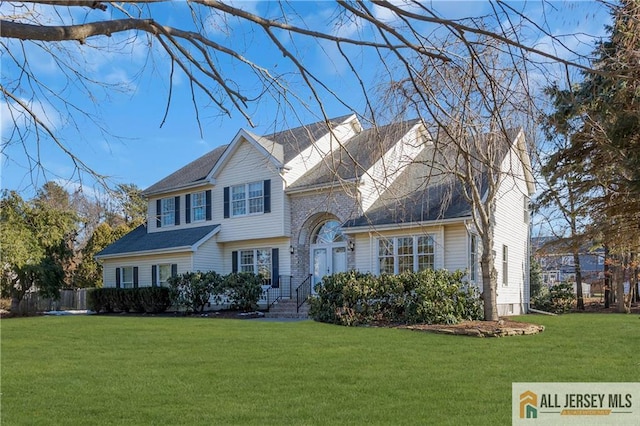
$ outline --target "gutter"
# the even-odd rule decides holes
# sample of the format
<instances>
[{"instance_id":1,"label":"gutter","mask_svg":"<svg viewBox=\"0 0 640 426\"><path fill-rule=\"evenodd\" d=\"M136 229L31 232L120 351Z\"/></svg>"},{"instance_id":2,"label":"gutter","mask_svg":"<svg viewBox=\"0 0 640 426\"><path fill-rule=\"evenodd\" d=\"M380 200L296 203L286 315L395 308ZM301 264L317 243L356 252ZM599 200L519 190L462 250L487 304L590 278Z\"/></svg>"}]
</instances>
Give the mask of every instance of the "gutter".
<instances>
[{"instance_id":1,"label":"gutter","mask_svg":"<svg viewBox=\"0 0 640 426\"><path fill-rule=\"evenodd\" d=\"M463 216L455 218L407 223L386 224L378 225L373 224L354 227L343 227L343 231L348 234L360 232L367 232L373 229L377 231L394 230L400 228L404 229L433 226L437 226L452 223L457 223L461 222L464 223L470 216Z\"/></svg>"},{"instance_id":2,"label":"gutter","mask_svg":"<svg viewBox=\"0 0 640 426\"><path fill-rule=\"evenodd\" d=\"M342 183L354 183L360 185L363 183L361 179L357 178L351 178L347 179L342 179L338 182L324 183L306 186L299 188L285 189L285 194L294 194L308 192L316 190L331 189L336 187L340 187Z\"/></svg>"},{"instance_id":3,"label":"gutter","mask_svg":"<svg viewBox=\"0 0 640 426\"><path fill-rule=\"evenodd\" d=\"M195 251L193 246L184 246L180 247L173 247L162 249L127 252L114 254L100 255L93 256L96 260L101 261L107 259L135 256L153 255L158 254L172 253L181 252L179 253L187 252L191 252Z\"/></svg>"}]
</instances>

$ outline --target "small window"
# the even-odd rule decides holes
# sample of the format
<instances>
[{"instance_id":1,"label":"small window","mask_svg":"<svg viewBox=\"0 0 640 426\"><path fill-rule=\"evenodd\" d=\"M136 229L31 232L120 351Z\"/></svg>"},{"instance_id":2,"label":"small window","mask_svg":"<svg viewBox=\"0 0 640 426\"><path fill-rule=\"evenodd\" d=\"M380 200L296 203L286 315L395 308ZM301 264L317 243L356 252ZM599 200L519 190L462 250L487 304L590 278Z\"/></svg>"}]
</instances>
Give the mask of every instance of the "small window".
<instances>
[{"instance_id":1,"label":"small window","mask_svg":"<svg viewBox=\"0 0 640 426\"><path fill-rule=\"evenodd\" d=\"M398 250L397 254L398 260L398 273L401 273L405 271L413 271L414 267L413 266L414 253L413 248L413 237L402 237L397 239L397 244Z\"/></svg>"},{"instance_id":2,"label":"small window","mask_svg":"<svg viewBox=\"0 0 640 426\"><path fill-rule=\"evenodd\" d=\"M504 286L508 286L508 247L505 245L503 245L502 254L503 259L502 260L503 263L502 268L502 281Z\"/></svg>"},{"instance_id":3,"label":"small window","mask_svg":"<svg viewBox=\"0 0 640 426\"><path fill-rule=\"evenodd\" d=\"M133 288L134 286L134 277L133 268L134 267L130 266L129 267L125 267L121 268L121 287L124 288Z\"/></svg>"},{"instance_id":4,"label":"small window","mask_svg":"<svg viewBox=\"0 0 640 426\"><path fill-rule=\"evenodd\" d=\"M263 249L242 250L238 252L239 260L238 264L239 268L239 272L246 272L258 275L262 278L264 282L269 283L271 282L272 272L272 249L268 248L261 248Z\"/></svg>"},{"instance_id":5,"label":"small window","mask_svg":"<svg viewBox=\"0 0 640 426\"><path fill-rule=\"evenodd\" d=\"M206 217L206 201L205 192L204 191L200 192L194 193L191 196L191 221L194 222L200 221L204 221Z\"/></svg>"},{"instance_id":6,"label":"small window","mask_svg":"<svg viewBox=\"0 0 640 426\"><path fill-rule=\"evenodd\" d=\"M167 281L172 275L171 264L160 264L162 265L158 265L158 285L161 286L166 286L168 285Z\"/></svg>"},{"instance_id":7,"label":"small window","mask_svg":"<svg viewBox=\"0 0 640 426\"><path fill-rule=\"evenodd\" d=\"M427 269L435 269L435 246L434 239L430 236L421 236L417 238L417 247L418 265L417 270L420 271Z\"/></svg>"},{"instance_id":8,"label":"small window","mask_svg":"<svg viewBox=\"0 0 640 426\"><path fill-rule=\"evenodd\" d=\"M167 226L174 225L175 221L175 200L172 196L171 198L166 198L161 200L161 220L162 226Z\"/></svg>"},{"instance_id":9,"label":"small window","mask_svg":"<svg viewBox=\"0 0 640 426\"><path fill-rule=\"evenodd\" d=\"M390 240L386 239L379 239L378 244L379 274L385 273L392 274L395 272L394 258L394 254L393 239Z\"/></svg>"},{"instance_id":10,"label":"small window","mask_svg":"<svg viewBox=\"0 0 640 426\"><path fill-rule=\"evenodd\" d=\"M246 215L245 185L238 185L240 186L235 186L231 188L232 208L232 216Z\"/></svg>"},{"instance_id":11,"label":"small window","mask_svg":"<svg viewBox=\"0 0 640 426\"><path fill-rule=\"evenodd\" d=\"M469 262L469 278L471 282L475 282L477 278L477 239L476 235L470 235Z\"/></svg>"}]
</instances>

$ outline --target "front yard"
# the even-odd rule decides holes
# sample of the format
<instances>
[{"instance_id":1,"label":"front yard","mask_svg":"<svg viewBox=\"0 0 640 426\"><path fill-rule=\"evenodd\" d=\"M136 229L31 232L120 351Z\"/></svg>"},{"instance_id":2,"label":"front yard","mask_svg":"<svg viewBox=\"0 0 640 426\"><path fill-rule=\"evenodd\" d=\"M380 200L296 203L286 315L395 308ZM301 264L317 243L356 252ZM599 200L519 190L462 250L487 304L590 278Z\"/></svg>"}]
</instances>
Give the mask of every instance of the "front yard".
<instances>
[{"instance_id":1,"label":"front yard","mask_svg":"<svg viewBox=\"0 0 640 426\"><path fill-rule=\"evenodd\" d=\"M110 316L14 318L2 321L1 350L1 421L2 425L102 424L510 424L511 382L537 381L608 382L640 380L637 356L640 350L640 322L637 315L595 314L574 314L556 317L533 316L519 317L523 321L546 325L543 334L495 339L430 334L406 330L378 328L347 328L308 321L288 323L220 319Z\"/></svg>"}]
</instances>

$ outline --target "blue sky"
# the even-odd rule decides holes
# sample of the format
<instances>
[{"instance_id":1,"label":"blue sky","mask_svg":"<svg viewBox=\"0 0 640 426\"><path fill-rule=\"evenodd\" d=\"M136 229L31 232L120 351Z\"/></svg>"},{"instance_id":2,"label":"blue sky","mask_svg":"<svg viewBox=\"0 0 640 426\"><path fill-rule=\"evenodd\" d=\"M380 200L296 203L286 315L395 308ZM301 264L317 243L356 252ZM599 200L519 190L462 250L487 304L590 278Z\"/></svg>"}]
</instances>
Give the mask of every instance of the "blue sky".
<instances>
[{"instance_id":1,"label":"blue sky","mask_svg":"<svg viewBox=\"0 0 640 426\"><path fill-rule=\"evenodd\" d=\"M145 188L191 161L222 144L229 143L240 128L250 128L244 117L235 110L228 117L198 96L198 108L203 135L198 127L187 79L181 71L174 71L174 85L169 113L161 128L168 97L170 62L155 43L150 50L147 37L119 34L109 38L89 39L83 47L72 41L59 46L76 61L82 73L112 85L109 89L93 88L89 97L87 91L67 79L43 51L33 46L27 46L26 53L32 68L41 80L75 106L97 118L98 126L82 114L73 113L74 122L52 97L42 96L32 107L42 113L63 143L92 169L110 177L110 183L132 183ZM3 147L1 187L16 190L28 198L48 179L73 187L80 181L71 160L49 140L38 140L33 133L26 133L19 143L7 144L9 136L15 128L3 100L0 111ZM609 17L595 2L547 3L534 2L512 2L515 8L526 8L528 17L537 22L546 14L550 32L557 35L579 33L565 39L567 44L582 52L590 51L591 35L602 36ZM293 42L281 37L288 48L295 48L296 54L341 96L349 99L349 106L339 104L326 93L322 93L328 116L342 115L354 111L364 112L364 101L359 91L351 89L355 83L345 61L337 57L334 45L317 41ZM246 23L222 21L213 15L207 22L207 31L214 40L232 47L274 73L289 75L296 70L258 30L249 28ZM290 109L283 108L281 99L267 97L248 106L247 110L256 126L252 132L263 134L319 119L320 112L311 99L309 92L299 84L293 88L302 98ZM295 19L313 27L325 29L334 15L335 5L331 2L291 3L299 14ZM434 2L443 16L461 18L488 13L490 5L486 1L462 2ZM244 68L219 56L221 70L252 97L261 92L262 87ZM189 9L184 1L158 7L154 17L167 25L189 26ZM376 70L381 64L357 49L349 49L351 58L368 83L374 83ZM53 16L46 7L42 12L45 19L78 23L102 18L101 12L74 11L62 17ZM240 1L234 4L256 13L278 15L277 3ZM545 50L556 49L547 38L532 31L526 37ZM47 174L31 173L27 158L38 153ZM336 34L353 34L359 30L354 22L344 22L342 26L330 28ZM2 80L15 78L18 70L3 58ZM90 176L80 175L86 191L97 189ZM8 41L9 50L17 49L17 42ZM8 14L7 6L3 4L0 13ZM310 105L310 111L304 110L303 103Z\"/></svg>"}]
</instances>

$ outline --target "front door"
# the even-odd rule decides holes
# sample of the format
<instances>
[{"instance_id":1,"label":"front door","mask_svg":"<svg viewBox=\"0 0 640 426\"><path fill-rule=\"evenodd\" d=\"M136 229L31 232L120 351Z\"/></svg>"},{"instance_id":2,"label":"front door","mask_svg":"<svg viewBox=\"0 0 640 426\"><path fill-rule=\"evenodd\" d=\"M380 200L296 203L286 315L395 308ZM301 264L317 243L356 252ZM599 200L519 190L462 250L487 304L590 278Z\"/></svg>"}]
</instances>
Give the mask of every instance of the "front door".
<instances>
[{"instance_id":1,"label":"front door","mask_svg":"<svg viewBox=\"0 0 640 426\"><path fill-rule=\"evenodd\" d=\"M338 244L315 244L311 246L311 273L313 276L312 289L318 283L320 283L325 275L347 271L346 246L343 242ZM311 292L315 294L314 290Z\"/></svg>"}]
</instances>

